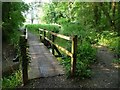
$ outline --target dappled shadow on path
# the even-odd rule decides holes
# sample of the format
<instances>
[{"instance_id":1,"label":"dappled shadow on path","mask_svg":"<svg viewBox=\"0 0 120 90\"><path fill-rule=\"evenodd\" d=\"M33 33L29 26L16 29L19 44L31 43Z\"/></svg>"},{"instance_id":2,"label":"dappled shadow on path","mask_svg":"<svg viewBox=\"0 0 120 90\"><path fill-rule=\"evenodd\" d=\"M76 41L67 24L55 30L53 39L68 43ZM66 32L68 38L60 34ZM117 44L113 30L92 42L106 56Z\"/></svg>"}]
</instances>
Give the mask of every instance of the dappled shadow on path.
<instances>
[{"instance_id":1,"label":"dappled shadow on path","mask_svg":"<svg viewBox=\"0 0 120 90\"><path fill-rule=\"evenodd\" d=\"M88 80L86 86L86 87L101 88L114 88L118 87L118 83L119 85L118 81L119 77L118 79L118 68L115 68L113 62L114 58L115 60L114 54L105 47L101 46L102 47L97 48L97 61L93 66L92 64L92 69L94 73L93 74L93 78L92 76L91 80Z\"/></svg>"}]
</instances>

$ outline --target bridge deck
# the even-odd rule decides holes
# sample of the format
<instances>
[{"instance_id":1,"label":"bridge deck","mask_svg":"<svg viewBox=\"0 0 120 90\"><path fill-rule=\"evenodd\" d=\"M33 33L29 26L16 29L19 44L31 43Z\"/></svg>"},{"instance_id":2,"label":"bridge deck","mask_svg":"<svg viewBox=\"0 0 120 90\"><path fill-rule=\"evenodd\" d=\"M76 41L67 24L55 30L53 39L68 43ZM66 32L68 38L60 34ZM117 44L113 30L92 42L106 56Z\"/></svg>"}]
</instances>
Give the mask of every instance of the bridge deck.
<instances>
[{"instance_id":1,"label":"bridge deck","mask_svg":"<svg viewBox=\"0 0 120 90\"><path fill-rule=\"evenodd\" d=\"M60 75L64 74L64 70L62 66L60 65L56 59L49 51L44 45L44 44L40 42L38 38L34 35L30 33L28 33L28 39L29 49L31 57L31 61L29 62L31 62L29 66L28 77L28 79L33 79L35 78L46 77Z\"/></svg>"}]
</instances>

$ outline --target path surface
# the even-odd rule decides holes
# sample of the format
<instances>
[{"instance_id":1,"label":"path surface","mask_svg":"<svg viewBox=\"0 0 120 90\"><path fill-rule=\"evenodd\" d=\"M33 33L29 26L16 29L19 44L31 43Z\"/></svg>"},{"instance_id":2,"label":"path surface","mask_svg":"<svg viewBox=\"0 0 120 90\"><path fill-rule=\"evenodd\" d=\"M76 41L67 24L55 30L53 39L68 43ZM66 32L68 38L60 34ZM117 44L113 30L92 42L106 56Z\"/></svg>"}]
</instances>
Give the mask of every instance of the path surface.
<instances>
[{"instance_id":1,"label":"path surface","mask_svg":"<svg viewBox=\"0 0 120 90\"><path fill-rule=\"evenodd\" d=\"M120 87L120 85L118 81L119 77L118 70L112 62L114 58L115 59L114 55L105 47L99 47L97 50L97 62L91 67L93 72L93 76L89 79L80 80L68 79L67 79L65 75L52 77L42 78L30 80L28 84L25 86L19 88L116 88Z\"/></svg>"},{"instance_id":2,"label":"path surface","mask_svg":"<svg viewBox=\"0 0 120 90\"><path fill-rule=\"evenodd\" d=\"M30 33L28 33L28 40L29 48L31 59L31 61L29 69L28 78L31 79L43 77L48 77L53 76L60 75L64 74L64 71L61 65L60 66L56 59L49 51L44 45L44 44L40 42L38 37Z\"/></svg>"}]
</instances>

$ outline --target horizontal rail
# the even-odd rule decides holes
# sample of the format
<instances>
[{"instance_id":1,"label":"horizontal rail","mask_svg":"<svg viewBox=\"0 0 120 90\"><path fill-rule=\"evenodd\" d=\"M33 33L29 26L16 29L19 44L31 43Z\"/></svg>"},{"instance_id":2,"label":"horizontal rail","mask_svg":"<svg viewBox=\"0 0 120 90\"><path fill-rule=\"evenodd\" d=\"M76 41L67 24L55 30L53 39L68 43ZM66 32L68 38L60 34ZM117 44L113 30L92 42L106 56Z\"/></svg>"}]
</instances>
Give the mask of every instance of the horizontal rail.
<instances>
[{"instance_id":1,"label":"horizontal rail","mask_svg":"<svg viewBox=\"0 0 120 90\"><path fill-rule=\"evenodd\" d=\"M39 27L39 31L44 31L44 29L40 29Z\"/></svg>"},{"instance_id":2,"label":"horizontal rail","mask_svg":"<svg viewBox=\"0 0 120 90\"><path fill-rule=\"evenodd\" d=\"M58 37L68 40L72 40L71 37L70 37L63 35L52 32L49 33L51 34Z\"/></svg>"},{"instance_id":3,"label":"horizontal rail","mask_svg":"<svg viewBox=\"0 0 120 90\"><path fill-rule=\"evenodd\" d=\"M40 34L38 35L42 36L44 35Z\"/></svg>"},{"instance_id":4,"label":"horizontal rail","mask_svg":"<svg viewBox=\"0 0 120 90\"><path fill-rule=\"evenodd\" d=\"M73 77L75 75L76 65L77 49L77 35L75 35L71 37L63 35L49 31L42 29L38 28L40 29L38 30L43 32L42 35L40 31L40 40L42 36L44 38L42 39L49 41L52 45L52 54L54 55L55 54L54 51L55 47L59 49L65 53L69 56L71 57L71 76ZM70 52L64 48L54 43L55 39L55 36L66 40L72 41L71 48L71 52ZM46 33L48 33L52 36L51 37L50 36L51 40L46 37Z\"/></svg>"},{"instance_id":5,"label":"horizontal rail","mask_svg":"<svg viewBox=\"0 0 120 90\"><path fill-rule=\"evenodd\" d=\"M49 42L53 44L59 49L68 55L68 56L73 57L73 54L64 48L54 43L49 39L46 37L44 38L49 41Z\"/></svg>"},{"instance_id":6,"label":"horizontal rail","mask_svg":"<svg viewBox=\"0 0 120 90\"><path fill-rule=\"evenodd\" d=\"M60 46L56 44L54 44L55 46L65 53L71 57L73 57L73 54L71 53L67 50Z\"/></svg>"},{"instance_id":7,"label":"horizontal rail","mask_svg":"<svg viewBox=\"0 0 120 90\"><path fill-rule=\"evenodd\" d=\"M41 31L46 31L44 32L49 33L55 36L68 40L72 40L72 38L71 37L59 34L49 31L42 29L38 29Z\"/></svg>"}]
</instances>

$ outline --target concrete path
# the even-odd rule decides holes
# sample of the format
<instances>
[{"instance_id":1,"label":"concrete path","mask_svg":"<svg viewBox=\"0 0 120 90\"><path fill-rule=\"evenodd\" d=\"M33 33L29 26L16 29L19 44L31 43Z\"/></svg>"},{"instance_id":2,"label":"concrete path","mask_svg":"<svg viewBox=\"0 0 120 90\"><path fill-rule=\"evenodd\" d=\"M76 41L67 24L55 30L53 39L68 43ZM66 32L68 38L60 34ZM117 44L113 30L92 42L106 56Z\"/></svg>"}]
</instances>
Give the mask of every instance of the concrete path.
<instances>
[{"instance_id":1,"label":"concrete path","mask_svg":"<svg viewBox=\"0 0 120 90\"><path fill-rule=\"evenodd\" d=\"M60 65L56 59L49 51L44 45L44 44L40 42L39 37L36 36L30 33L28 33L28 39L29 49L31 57L31 62L29 66L28 78L31 79L43 77L47 77L59 75L63 75L64 74L64 70L62 66Z\"/></svg>"}]
</instances>

